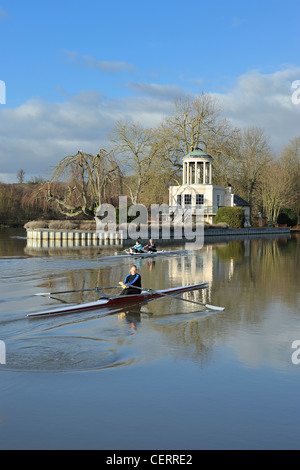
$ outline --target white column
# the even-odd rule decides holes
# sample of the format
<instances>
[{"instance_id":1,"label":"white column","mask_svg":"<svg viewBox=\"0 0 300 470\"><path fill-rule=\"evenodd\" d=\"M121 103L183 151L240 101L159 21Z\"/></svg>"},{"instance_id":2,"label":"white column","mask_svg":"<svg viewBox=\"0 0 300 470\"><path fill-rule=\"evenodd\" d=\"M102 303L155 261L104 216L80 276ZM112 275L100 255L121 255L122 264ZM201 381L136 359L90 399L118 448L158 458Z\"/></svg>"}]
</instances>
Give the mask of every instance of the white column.
<instances>
[{"instance_id":1,"label":"white column","mask_svg":"<svg viewBox=\"0 0 300 470\"><path fill-rule=\"evenodd\" d=\"M203 184L206 184L206 162L203 162Z\"/></svg>"},{"instance_id":2,"label":"white column","mask_svg":"<svg viewBox=\"0 0 300 470\"><path fill-rule=\"evenodd\" d=\"M186 164L184 161L183 166L183 185L186 184L187 184L186 177Z\"/></svg>"},{"instance_id":3,"label":"white column","mask_svg":"<svg viewBox=\"0 0 300 470\"><path fill-rule=\"evenodd\" d=\"M212 184L212 165L210 162L209 167L209 184Z\"/></svg>"},{"instance_id":4,"label":"white column","mask_svg":"<svg viewBox=\"0 0 300 470\"><path fill-rule=\"evenodd\" d=\"M189 176L190 178L189 169L189 162L187 162L186 165L186 184L189 184Z\"/></svg>"},{"instance_id":5,"label":"white column","mask_svg":"<svg viewBox=\"0 0 300 470\"><path fill-rule=\"evenodd\" d=\"M194 180L195 184L198 184L197 171L197 161L195 161L195 182Z\"/></svg>"}]
</instances>

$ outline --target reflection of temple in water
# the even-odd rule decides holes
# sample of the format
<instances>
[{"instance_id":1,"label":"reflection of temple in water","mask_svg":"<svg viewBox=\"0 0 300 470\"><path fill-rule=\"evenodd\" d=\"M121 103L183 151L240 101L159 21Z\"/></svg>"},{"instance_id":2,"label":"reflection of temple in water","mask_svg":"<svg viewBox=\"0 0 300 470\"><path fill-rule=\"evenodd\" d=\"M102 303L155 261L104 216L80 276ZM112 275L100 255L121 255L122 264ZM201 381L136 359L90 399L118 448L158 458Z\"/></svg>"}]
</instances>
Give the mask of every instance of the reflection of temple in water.
<instances>
[{"instance_id":1,"label":"reflection of temple in water","mask_svg":"<svg viewBox=\"0 0 300 470\"><path fill-rule=\"evenodd\" d=\"M169 278L175 281L174 284L179 285L185 285L196 284L202 282L208 282L208 289L203 290L201 294L204 302L207 302L211 300L211 293L213 282L219 279L225 279L232 280L234 269L234 261L232 258L228 259L225 263L220 260L215 249L217 245L204 245L202 249L198 251L191 251L191 253L184 257L169 259L169 270L168 274Z\"/></svg>"}]
</instances>

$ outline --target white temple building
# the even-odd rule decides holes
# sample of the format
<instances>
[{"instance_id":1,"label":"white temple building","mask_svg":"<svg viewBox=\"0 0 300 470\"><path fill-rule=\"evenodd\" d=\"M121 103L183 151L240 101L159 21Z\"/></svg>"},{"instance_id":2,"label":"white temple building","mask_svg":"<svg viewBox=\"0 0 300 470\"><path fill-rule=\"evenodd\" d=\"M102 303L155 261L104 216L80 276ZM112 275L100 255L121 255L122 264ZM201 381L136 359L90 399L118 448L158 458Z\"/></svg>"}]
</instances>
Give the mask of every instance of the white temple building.
<instances>
[{"instance_id":1,"label":"white temple building","mask_svg":"<svg viewBox=\"0 0 300 470\"><path fill-rule=\"evenodd\" d=\"M212 184L213 162L213 158L206 153L200 150L196 150L191 152L183 158L183 180L181 186L169 186L169 207L172 212L176 213L176 210L181 210L190 209L193 215L196 215L198 209L204 209L205 220L212 224L219 207L242 207L245 214L245 227L250 227L250 205L240 197L233 194L231 185L226 188L222 186L217 186Z\"/></svg>"}]
</instances>

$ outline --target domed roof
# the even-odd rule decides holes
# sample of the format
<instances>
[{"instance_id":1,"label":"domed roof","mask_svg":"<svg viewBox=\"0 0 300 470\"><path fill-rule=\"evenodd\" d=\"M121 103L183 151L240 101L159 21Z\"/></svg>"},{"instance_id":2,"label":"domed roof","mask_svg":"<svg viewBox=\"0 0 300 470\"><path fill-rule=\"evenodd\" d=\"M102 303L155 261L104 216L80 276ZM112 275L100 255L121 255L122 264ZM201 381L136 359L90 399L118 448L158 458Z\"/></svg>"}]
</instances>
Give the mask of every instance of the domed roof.
<instances>
[{"instance_id":1,"label":"domed roof","mask_svg":"<svg viewBox=\"0 0 300 470\"><path fill-rule=\"evenodd\" d=\"M199 149L200 150L195 150L190 152L184 157L182 158L187 159L212 159L212 156L203 151Z\"/></svg>"},{"instance_id":2,"label":"domed roof","mask_svg":"<svg viewBox=\"0 0 300 470\"><path fill-rule=\"evenodd\" d=\"M203 151L199 149L200 150L195 150L191 152L190 151L188 155L192 155L190 156L194 155L197 156L195 155L204 156L210 156L210 155Z\"/></svg>"}]
</instances>

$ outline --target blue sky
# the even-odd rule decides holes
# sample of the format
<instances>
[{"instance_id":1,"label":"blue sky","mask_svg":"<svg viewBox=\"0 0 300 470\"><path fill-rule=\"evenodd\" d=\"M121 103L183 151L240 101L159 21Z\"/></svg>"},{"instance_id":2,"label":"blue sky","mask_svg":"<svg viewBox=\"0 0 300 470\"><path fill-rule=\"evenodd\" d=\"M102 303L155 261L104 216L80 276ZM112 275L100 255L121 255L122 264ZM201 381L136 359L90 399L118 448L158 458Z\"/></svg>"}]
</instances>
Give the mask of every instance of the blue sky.
<instances>
[{"instance_id":1,"label":"blue sky","mask_svg":"<svg viewBox=\"0 0 300 470\"><path fill-rule=\"evenodd\" d=\"M156 125L172 110L175 98L182 95L194 95L203 91L218 96L224 107L224 115L240 127L256 125L263 127L275 152L280 152L290 139L299 135L300 106L291 102L293 80L300 80L299 37L299 0L230 0L226 1L177 0L0 0L0 79L6 84L6 104L0 104L0 181L14 181L20 168L24 168L26 175L49 176L52 168L66 155L82 150L93 153L106 146L106 135L112 131L116 119L130 118L146 125Z\"/></svg>"}]
</instances>

